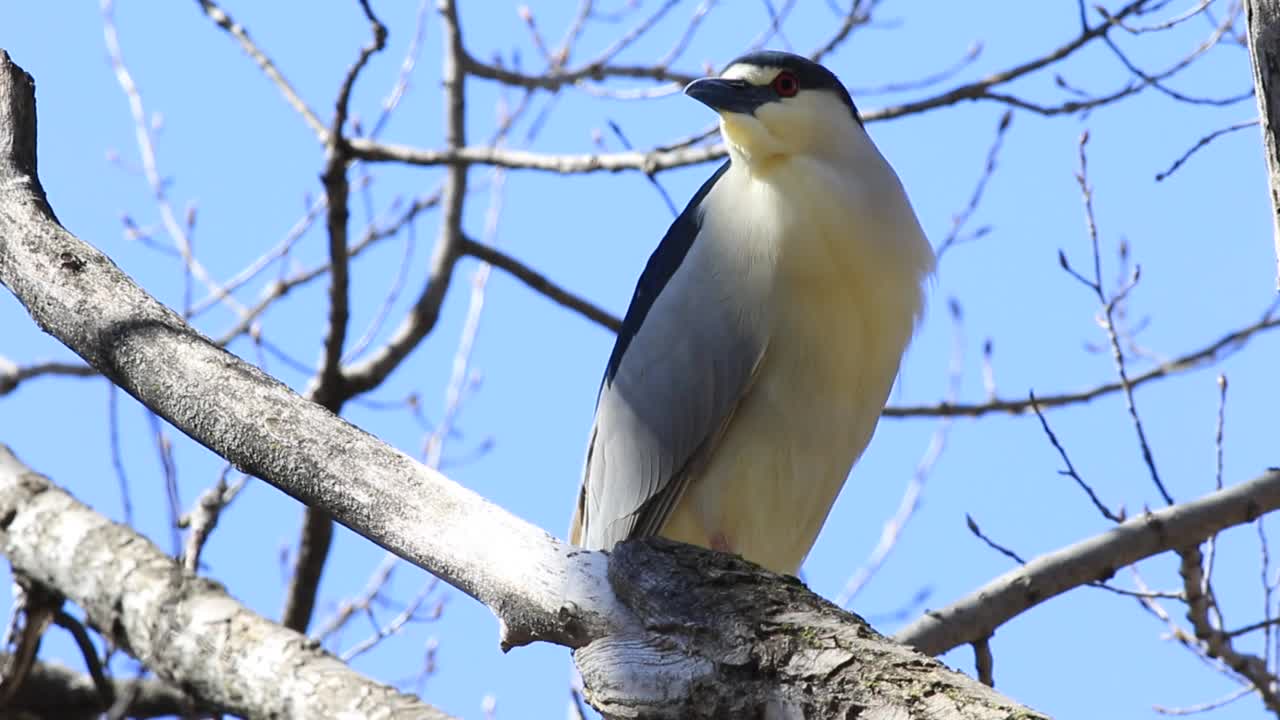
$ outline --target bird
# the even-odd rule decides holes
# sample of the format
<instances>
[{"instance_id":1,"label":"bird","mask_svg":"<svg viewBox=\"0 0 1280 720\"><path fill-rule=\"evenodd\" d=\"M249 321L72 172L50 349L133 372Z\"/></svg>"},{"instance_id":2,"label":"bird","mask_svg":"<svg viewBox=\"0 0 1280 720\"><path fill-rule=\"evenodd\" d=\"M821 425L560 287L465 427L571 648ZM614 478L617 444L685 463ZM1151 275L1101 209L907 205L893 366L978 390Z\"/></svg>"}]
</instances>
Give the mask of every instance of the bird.
<instances>
[{"instance_id":1,"label":"bird","mask_svg":"<svg viewBox=\"0 0 1280 720\"><path fill-rule=\"evenodd\" d=\"M727 157L673 222L640 275L601 381L570 536L572 544L606 552L623 540L654 535L739 556L776 573L797 575L853 466L868 445L899 370L902 357L922 318L936 259L897 174L875 146L847 89L829 68L796 54L765 50L735 58L720 75L691 81L683 93L716 111Z\"/></svg>"}]
</instances>

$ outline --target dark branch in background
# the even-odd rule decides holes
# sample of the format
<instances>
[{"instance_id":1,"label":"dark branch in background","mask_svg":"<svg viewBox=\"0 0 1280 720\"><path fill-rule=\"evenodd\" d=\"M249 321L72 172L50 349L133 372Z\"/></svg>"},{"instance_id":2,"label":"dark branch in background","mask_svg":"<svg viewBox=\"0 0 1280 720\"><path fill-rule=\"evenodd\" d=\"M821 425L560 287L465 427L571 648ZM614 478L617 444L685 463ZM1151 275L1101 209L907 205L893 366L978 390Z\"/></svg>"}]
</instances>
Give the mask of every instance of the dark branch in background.
<instances>
[{"instance_id":1,"label":"dark branch in background","mask_svg":"<svg viewBox=\"0 0 1280 720\"><path fill-rule=\"evenodd\" d=\"M460 243L460 253L488 263L510 274L530 288L562 306L577 312L607 329L616 333L621 328L621 320L616 316L556 284L541 274L496 248L479 243L465 236Z\"/></svg>"},{"instance_id":2,"label":"dark branch in background","mask_svg":"<svg viewBox=\"0 0 1280 720\"><path fill-rule=\"evenodd\" d=\"M120 421L119 404L120 391L115 385L107 381L108 406L107 411L107 428L112 466L120 493L124 522L133 528L133 517L132 496L127 474L125 470L119 430Z\"/></svg>"},{"instance_id":3,"label":"dark branch in background","mask_svg":"<svg viewBox=\"0 0 1280 720\"><path fill-rule=\"evenodd\" d=\"M1031 393L1030 399L1034 411L1041 424L1043 430L1065 465L1065 470L1059 470L1059 474L1072 478L1077 485L1085 492L1096 509L1107 519L1117 523L1124 522L1123 511L1119 514L1114 513L1106 504L1101 501L1093 487L1086 483L1076 469L1064 447L1053 431L1036 400L1035 393ZM1218 490L1223 487L1219 483Z\"/></svg>"},{"instance_id":4,"label":"dark branch in background","mask_svg":"<svg viewBox=\"0 0 1280 720\"><path fill-rule=\"evenodd\" d=\"M325 153L326 157L322 179L326 196L330 270L329 313L323 345L323 358L311 395L315 401L327 406L329 395L340 388L341 360L348 328L349 312L349 269L347 247L349 213L348 204L350 187L347 175L349 152L344 131L347 119L350 96L356 79L372 55L386 48L387 30L371 10L367 0L361 0L360 5L372 29L372 40L361 49L358 58L348 71L340 87Z\"/></svg>"},{"instance_id":5,"label":"dark branch in background","mask_svg":"<svg viewBox=\"0 0 1280 720\"><path fill-rule=\"evenodd\" d=\"M1173 162L1168 169L1155 175L1155 181L1160 182L1166 179L1179 169L1194 154L1221 136L1257 125L1259 121L1255 119L1229 125L1212 132L1202 137L1189 149Z\"/></svg>"},{"instance_id":6,"label":"dark branch in background","mask_svg":"<svg viewBox=\"0 0 1280 720\"><path fill-rule=\"evenodd\" d=\"M344 370L344 384L350 394L364 392L379 385L435 326L443 300L448 291L454 265L459 255L457 247L462 236L462 211L467 190L467 162L450 164L446 174L442 197L439 237L433 254L427 284L408 316L389 341L364 361ZM444 36L444 57L442 63L442 80L445 92L445 140L448 148L460 148L466 145L465 122L465 75L459 59L464 53L456 6L450 0L442 0L438 5ZM361 157L358 147L363 141L352 140L353 157Z\"/></svg>"},{"instance_id":7,"label":"dark branch in background","mask_svg":"<svg viewBox=\"0 0 1280 720\"><path fill-rule=\"evenodd\" d=\"M1144 84L1177 101L1186 104L1223 106L1237 103L1249 99L1252 95L1252 89L1235 95L1218 98L1195 97L1172 89L1163 83L1162 79L1169 76L1168 72L1153 75L1142 70L1124 53L1110 36L1104 36L1103 41L1112 52L1131 73L1141 79ZM1234 24L1239 11L1239 5L1229 4L1227 17L1221 22L1215 35L1220 36L1229 30ZM1085 0L1077 0L1082 24L1087 25L1086 19ZM1111 20L1105 8L1097 7L1097 11L1106 19ZM1213 37L1210 42L1216 44L1218 37Z\"/></svg>"},{"instance_id":8,"label":"dark branch in background","mask_svg":"<svg viewBox=\"0 0 1280 720\"><path fill-rule=\"evenodd\" d=\"M966 512L965 517L966 525L969 531L984 544L991 549L1020 565L1025 565L1027 562L1023 557L1013 550L1006 546L998 542L982 531L975 519Z\"/></svg>"},{"instance_id":9,"label":"dark branch in background","mask_svg":"<svg viewBox=\"0 0 1280 720\"><path fill-rule=\"evenodd\" d=\"M351 151L344 133L351 92L358 76L372 55L386 48L387 30L372 12L367 0L361 0L360 6L371 27L372 39L360 51L356 60L348 70L339 90L331 129L327 136L325 169L321 175L326 197L330 279L329 306L321 364L307 392L307 397L338 415L349 396L345 391L341 365L349 318L349 297L348 206L350 187L347 174ZM303 528L281 618L285 627L304 633L310 622L323 569L332 541L333 530L331 517L319 510L308 508L304 513Z\"/></svg>"},{"instance_id":10,"label":"dark branch in background","mask_svg":"<svg viewBox=\"0 0 1280 720\"><path fill-rule=\"evenodd\" d=\"M290 229L281 241L222 285L219 292L211 293L198 302L194 303L191 309L191 317L195 318L220 302L225 295L235 291L267 269L272 262L281 260L287 257L297 243L326 209L323 198L309 202L305 214ZM242 322L250 322L260 311L247 310L241 317Z\"/></svg>"},{"instance_id":11,"label":"dark branch in background","mask_svg":"<svg viewBox=\"0 0 1280 720\"><path fill-rule=\"evenodd\" d=\"M71 635L89 670L90 676L98 692L99 698L107 705L114 705L117 699L114 693L114 688L106 676L102 663L98 657L97 650L84 625L78 620L70 615L63 609L59 609L54 616L54 623L65 630Z\"/></svg>"},{"instance_id":12,"label":"dark branch in background","mask_svg":"<svg viewBox=\"0 0 1280 720\"><path fill-rule=\"evenodd\" d=\"M6 707L25 682L36 662L36 656L45 633L62 609L65 599L62 593L14 567L13 600L3 642L4 664L0 668L0 708Z\"/></svg>"},{"instance_id":13,"label":"dark branch in background","mask_svg":"<svg viewBox=\"0 0 1280 720\"><path fill-rule=\"evenodd\" d=\"M340 394L333 404L336 413L349 398L377 387L408 355L435 325L452 278L453 268L459 255L457 247L461 234L462 211L467 189L467 165L455 164L448 168L442 193L440 230L426 286L409 315L387 343L372 354L370 358L335 375ZM332 521L322 510L309 506L305 513L296 571L287 595L286 611L292 621L290 627L303 628L310 622L319 580L332 538ZM442 0L438 5L445 37L442 69L445 100L446 143L451 147L465 146L465 77L458 60L462 53L462 39L455 6L448 0ZM354 142L345 146L348 152L353 149Z\"/></svg>"}]
</instances>

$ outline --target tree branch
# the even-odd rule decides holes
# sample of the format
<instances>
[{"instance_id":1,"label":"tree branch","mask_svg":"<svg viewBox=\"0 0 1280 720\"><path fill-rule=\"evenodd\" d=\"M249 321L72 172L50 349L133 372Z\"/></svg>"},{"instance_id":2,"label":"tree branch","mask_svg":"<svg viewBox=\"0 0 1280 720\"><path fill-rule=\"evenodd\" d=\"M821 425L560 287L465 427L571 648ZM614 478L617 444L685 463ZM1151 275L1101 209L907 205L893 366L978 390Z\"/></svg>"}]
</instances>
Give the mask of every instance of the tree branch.
<instances>
[{"instance_id":1,"label":"tree branch","mask_svg":"<svg viewBox=\"0 0 1280 720\"><path fill-rule=\"evenodd\" d=\"M1114 381L1097 385L1080 391L1047 395L1036 394L1035 398L996 398L986 402L969 404L945 402L931 405L885 407L884 417L904 418L919 417L952 416L980 417L994 413L1020 414L1033 411L1035 406L1045 409L1084 403L1122 390L1124 386L1120 381ZM1280 327L1280 319L1270 309L1260 320L1225 335L1211 343L1129 378L1129 388L1136 388L1153 380L1191 370L1222 359L1257 334Z\"/></svg>"},{"instance_id":2,"label":"tree branch","mask_svg":"<svg viewBox=\"0 0 1280 720\"><path fill-rule=\"evenodd\" d=\"M250 37L246 28L234 20L212 0L195 0L205 15L220 28L235 38L243 50L278 88L288 104L300 114L317 139L323 142L327 140L327 130L324 125L274 64Z\"/></svg>"},{"instance_id":3,"label":"tree branch","mask_svg":"<svg viewBox=\"0 0 1280 720\"><path fill-rule=\"evenodd\" d=\"M343 377L348 391L352 395L374 388L383 381L435 325L445 296L451 283L453 268L459 255L458 246L461 242L463 207L467 190L468 162L450 163L446 173L441 202L442 215L439 233L426 286L408 316L387 344L365 361L346 370ZM449 149L462 148L466 145L465 107L465 72L462 61L465 52L455 4L450 0L439 0L438 9L442 20L444 39L444 57L442 63L442 82L444 87L445 141ZM362 157L359 147L369 141L351 139L350 146L353 157Z\"/></svg>"},{"instance_id":4,"label":"tree branch","mask_svg":"<svg viewBox=\"0 0 1280 720\"><path fill-rule=\"evenodd\" d=\"M235 602L221 587L189 573L148 540L98 514L22 464L5 445L0 445L0 513L7 521L0 533L0 549L16 570L60 591L85 611L90 622L114 644L136 657L171 685L188 689L199 701L237 715L249 717L338 717L347 712L367 717L391 708L407 717L446 719L443 714L424 705L417 698L364 678L298 633L282 628Z\"/></svg>"},{"instance_id":5,"label":"tree branch","mask_svg":"<svg viewBox=\"0 0 1280 720\"><path fill-rule=\"evenodd\" d=\"M18 385L27 380L43 376L80 377L96 377L97 373L93 368L79 363L71 363L52 361L35 363L25 366L14 365L0 356L0 395L5 395L16 389Z\"/></svg>"},{"instance_id":6,"label":"tree branch","mask_svg":"<svg viewBox=\"0 0 1280 720\"><path fill-rule=\"evenodd\" d=\"M1118 569L1157 554L1197 544L1227 528L1245 523L1280 507L1280 470L1272 470L1254 479L1210 494L1197 500L1138 515L1104 533L1040 557L996 579L946 608L926 613L893 637L930 655L937 655L955 647L984 640L999 626L1032 607L1076 587L1111 577Z\"/></svg>"},{"instance_id":7,"label":"tree branch","mask_svg":"<svg viewBox=\"0 0 1280 720\"><path fill-rule=\"evenodd\" d=\"M622 327L620 318L554 283L544 275L534 270L518 260L496 248L468 238L463 238L460 247L460 253L474 257L510 274L530 288L566 308L575 311L611 331L616 332Z\"/></svg>"}]
</instances>

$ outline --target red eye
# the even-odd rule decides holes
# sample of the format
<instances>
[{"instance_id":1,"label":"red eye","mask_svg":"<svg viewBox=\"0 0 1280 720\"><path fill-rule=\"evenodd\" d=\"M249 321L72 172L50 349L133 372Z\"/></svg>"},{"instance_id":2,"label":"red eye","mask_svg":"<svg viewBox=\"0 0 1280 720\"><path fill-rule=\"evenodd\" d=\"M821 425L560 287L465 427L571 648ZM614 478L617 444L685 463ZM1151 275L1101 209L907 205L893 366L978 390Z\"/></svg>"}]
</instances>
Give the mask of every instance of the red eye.
<instances>
[{"instance_id":1,"label":"red eye","mask_svg":"<svg viewBox=\"0 0 1280 720\"><path fill-rule=\"evenodd\" d=\"M771 84L774 91L781 97L793 97L799 91L799 85L797 79L793 73L784 70L776 75Z\"/></svg>"}]
</instances>

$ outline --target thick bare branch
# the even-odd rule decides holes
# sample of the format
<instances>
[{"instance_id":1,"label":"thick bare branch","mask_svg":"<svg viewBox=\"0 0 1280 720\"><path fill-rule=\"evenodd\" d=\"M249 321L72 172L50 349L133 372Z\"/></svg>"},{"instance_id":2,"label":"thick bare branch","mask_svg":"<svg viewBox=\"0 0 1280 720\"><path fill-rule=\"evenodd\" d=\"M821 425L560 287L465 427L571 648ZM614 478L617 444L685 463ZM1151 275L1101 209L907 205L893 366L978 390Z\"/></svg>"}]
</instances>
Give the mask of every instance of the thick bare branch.
<instances>
[{"instance_id":1,"label":"thick bare branch","mask_svg":"<svg viewBox=\"0 0 1280 720\"><path fill-rule=\"evenodd\" d=\"M1280 508L1280 470L1272 470L1254 479L1192 501L1139 515L1106 532L1038 558L998 578L946 608L928 612L894 637L930 655L940 654L952 648L982 640L1007 621L1030 608L1071 589L1110 577L1119 569L1153 555L1197 544L1225 529L1252 521L1261 515Z\"/></svg>"},{"instance_id":2,"label":"thick bare branch","mask_svg":"<svg viewBox=\"0 0 1280 720\"><path fill-rule=\"evenodd\" d=\"M245 717L338 717L347 712L367 717L385 713L390 717L446 719L444 715L408 695L362 677L301 635L274 624L235 602L221 587L189 573L148 540L98 514L22 464L5 445L0 445L0 512L8 521L0 534L0 549L16 570L60 591L85 611L91 623L171 685L185 688L202 703Z\"/></svg>"}]
</instances>

